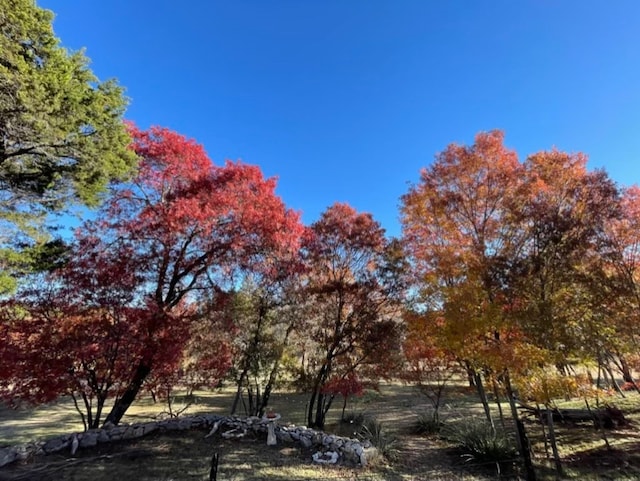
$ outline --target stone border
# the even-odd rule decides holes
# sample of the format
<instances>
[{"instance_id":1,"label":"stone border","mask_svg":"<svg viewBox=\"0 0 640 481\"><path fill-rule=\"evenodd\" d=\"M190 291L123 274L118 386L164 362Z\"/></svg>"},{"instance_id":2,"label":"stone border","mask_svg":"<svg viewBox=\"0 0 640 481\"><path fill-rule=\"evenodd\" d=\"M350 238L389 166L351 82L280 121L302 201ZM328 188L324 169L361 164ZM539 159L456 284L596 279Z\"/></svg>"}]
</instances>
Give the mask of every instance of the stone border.
<instances>
[{"instance_id":1,"label":"stone border","mask_svg":"<svg viewBox=\"0 0 640 481\"><path fill-rule=\"evenodd\" d=\"M73 456L77 449L93 447L99 444L139 438L156 431L177 431L201 428L212 428L210 435L219 427L226 426L237 432L239 438L250 431L267 433L268 420L257 417L223 416L212 415L194 415L153 422L140 423L90 430L80 433L67 434L44 441L34 442L10 447L0 448L0 467L38 455L56 453L68 449ZM330 455L334 459L365 466L368 460L377 455L377 450L369 442L329 434L302 426L276 426L275 433L278 441L284 443L296 443L310 449L317 448L319 453L337 452L337 457Z\"/></svg>"}]
</instances>

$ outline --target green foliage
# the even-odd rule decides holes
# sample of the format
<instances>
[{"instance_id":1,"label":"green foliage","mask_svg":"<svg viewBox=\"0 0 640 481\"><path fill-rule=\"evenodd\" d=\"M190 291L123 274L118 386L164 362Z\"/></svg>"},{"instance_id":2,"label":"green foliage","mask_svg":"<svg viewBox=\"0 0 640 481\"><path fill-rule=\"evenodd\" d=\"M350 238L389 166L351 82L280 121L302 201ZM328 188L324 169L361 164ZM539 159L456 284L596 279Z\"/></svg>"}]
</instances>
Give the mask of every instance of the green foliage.
<instances>
[{"instance_id":1,"label":"green foliage","mask_svg":"<svg viewBox=\"0 0 640 481\"><path fill-rule=\"evenodd\" d=\"M71 194L84 203L95 205L110 179L119 178L130 172L135 162L135 154L128 148L130 141L122 117L126 103L122 89L113 80L100 83L88 67L88 60L82 52L70 53L60 46L51 26L53 14L36 6L33 0L0 0L0 117L0 181L4 195L3 204L10 205L24 201L33 201L56 207Z\"/></svg>"},{"instance_id":2,"label":"green foliage","mask_svg":"<svg viewBox=\"0 0 640 481\"><path fill-rule=\"evenodd\" d=\"M456 423L449 424L441 431L444 438L456 444L464 452L464 456L471 460L479 462L499 462L511 460L517 455L517 450L515 446L515 440L502 430L493 427L483 420L466 419Z\"/></svg>"},{"instance_id":3,"label":"green foliage","mask_svg":"<svg viewBox=\"0 0 640 481\"><path fill-rule=\"evenodd\" d=\"M91 206L97 205L110 180L126 178L136 164L136 155L129 149L130 139L122 119L126 103L122 89L113 81L99 82L88 67L89 59L81 52L70 53L60 45L52 30L53 13L37 7L33 0L0 0L0 244L10 250L0 252L1 288L4 292L13 285L11 269L30 259L17 245L32 247L40 242L33 230L42 232L46 213L62 209L71 202L79 202Z\"/></svg>"},{"instance_id":4,"label":"green foliage","mask_svg":"<svg viewBox=\"0 0 640 481\"><path fill-rule=\"evenodd\" d=\"M58 239L50 240L44 240L44 236L39 236L39 241L35 242L31 245L0 247L0 295L5 295L13 293L16 289L18 285L17 279L26 274L33 272L48 272L63 265L66 261L67 247L62 240Z\"/></svg>"}]
</instances>

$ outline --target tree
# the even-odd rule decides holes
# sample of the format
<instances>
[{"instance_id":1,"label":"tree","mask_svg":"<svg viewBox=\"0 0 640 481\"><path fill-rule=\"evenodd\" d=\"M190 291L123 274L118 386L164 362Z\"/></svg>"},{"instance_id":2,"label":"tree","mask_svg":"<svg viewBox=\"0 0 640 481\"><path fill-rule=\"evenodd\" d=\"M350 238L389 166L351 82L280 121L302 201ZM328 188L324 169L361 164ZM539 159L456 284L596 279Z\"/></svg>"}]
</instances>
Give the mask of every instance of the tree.
<instances>
[{"instance_id":1,"label":"tree","mask_svg":"<svg viewBox=\"0 0 640 481\"><path fill-rule=\"evenodd\" d=\"M396 274L403 259L398 253L398 244L385 239L382 227L368 214L359 213L346 204L334 204L323 213L320 219L311 226L303 242L303 255L307 268L306 292L312 313L303 328L308 341L307 348L311 382L311 394L307 415L309 426L322 428L336 393L327 391L327 382L335 384L355 374L362 379L378 379L394 367L400 350L399 305L401 287Z\"/></svg>"},{"instance_id":2,"label":"tree","mask_svg":"<svg viewBox=\"0 0 640 481\"><path fill-rule=\"evenodd\" d=\"M585 155L552 151L533 154L521 165L514 152L504 149L502 132L479 133L472 147L452 145L438 155L434 164L422 172L421 181L403 197L403 224L406 243L413 259L422 303L433 311L442 313L446 346L476 371L476 382L488 419L489 411L482 387L480 374L504 386L518 430L521 451L529 468L524 430L513 401L512 375L522 380L540 364L551 359L559 365L565 365L569 355L602 361L613 344L607 298L612 297L605 258L610 249L605 227L620 216L617 188L603 171L587 172ZM528 469L528 478L535 475Z\"/></svg>"},{"instance_id":3,"label":"tree","mask_svg":"<svg viewBox=\"0 0 640 481\"><path fill-rule=\"evenodd\" d=\"M528 340L522 331L511 325L507 312L511 302L506 295L509 270L517 257L523 241L521 227L514 216L523 169L515 153L504 146L502 131L478 133L472 146L450 145L439 155L431 166L422 170L420 182L402 197L402 218L404 239L412 259L423 303L442 312L447 341L447 348L474 371L476 384L487 418L492 423L491 415L482 381L482 373L502 376L505 382L509 399L513 399L509 376L512 361L531 362L527 357L514 355L527 350ZM527 465L528 479L535 478L526 444L526 437L515 407L511 402L512 415L519 429L519 447Z\"/></svg>"},{"instance_id":4,"label":"tree","mask_svg":"<svg viewBox=\"0 0 640 481\"><path fill-rule=\"evenodd\" d=\"M441 313L436 311L417 312L408 308L404 313L406 332L403 344L403 350L407 363L403 376L405 380L416 385L422 394L426 396L433 408L431 419L434 427L440 427L440 411L446 386L453 376L461 372L461 367L459 359L454 352L446 347L447 343L443 330L443 324L444 320Z\"/></svg>"},{"instance_id":5,"label":"tree","mask_svg":"<svg viewBox=\"0 0 640 481\"><path fill-rule=\"evenodd\" d=\"M125 413L150 375L165 365L157 360L158 353L167 350L176 353L173 359L178 363L189 337L190 326L203 314L192 306L201 299L215 299L215 292L223 293L230 272L289 245L297 250L297 234L301 230L297 214L288 210L274 193L275 180L263 178L258 168L237 163L214 166L200 145L170 130L157 128L144 132L131 126L135 151L140 157L140 169L133 182L116 188L96 221L86 223L78 232L72 255L64 271L64 284L74 287L69 302L81 306L94 305L99 308L111 304L140 309L147 313L144 327L134 338L143 345L130 363L119 395L105 421L117 424Z\"/></svg>"},{"instance_id":6,"label":"tree","mask_svg":"<svg viewBox=\"0 0 640 481\"><path fill-rule=\"evenodd\" d=\"M604 307L610 294L604 264L605 257L610 250L605 228L620 215L618 191L611 179L602 171L588 172L586 166L586 156L553 150L532 155L526 159L524 177L527 188L522 199L520 215L525 237L520 263L512 270L511 293L519 298L519 323L537 345L547 350L557 365L564 365L569 357L598 360L604 353L608 328Z\"/></svg>"},{"instance_id":7,"label":"tree","mask_svg":"<svg viewBox=\"0 0 640 481\"><path fill-rule=\"evenodd\" d=\"M476 385L488 416L489 412L480 376L482 371L499 365L482 355L495 351L486 347L504 342L500 335L508 329L503 309L507 302L505 295L505 277L522 242L520 227L513 222L512 211L520 183L522 168L515 153L503 146L503 132L478 133L473 146L451 145L437 156L434 164L422 171L420 183L412 187L402 199L402 216L404 239L412 259L420 301L433 311L441 313L444 322L442 328L449 350L476 372Z\"/></svg>"},{"instance_id":8,"label":"tree","mask_svg":"<svg viewBox=\"0 0 640 481\"><path fill-rule=\"evenodd\" d=\"M340 394L343 399L343 403L341 413L341 422L346 421L345 412L348 401L350 397L356 396L358 397L363 395L365 386L360 380L355 373L352 372L347 375L340 377L334 377L328 380L324 388L323 392L333 396Z\"/></svg>"},{"instance_id":9,"label":"tree","mask_svg":"<svg viewBox=\"0 0 640 481\"><path fill-rule=\"evenodd\" d=\"M139 271L148 282L145 294L151 298L159 316L157 329L161 331L167 320L164 316L179 308L182 302L200 293L212 293L224 286L225 278L235 269L247 268L277 252L296 249L301 228L297 214L286 209L281 200L274 194L275 179L265 180L258 168L230 162L221 167L213 165L199 145L166 129L154 128L145 133L132 128L136 151L141 157L140 172L132 187L120 191L107 206L107 220L102 228L115 242L113 255L119 255L123 250L133 252ZM126 391L114 406L107 420L117 423L135 397L142 383L153 367L152 362L141 359Z\"/></svg>"},{"instance_id":10,"label":"tree","mask_svg":"<svg viewBox=\"0 0 640 481\"><path fill-rule=\"evenodd\" d=\"M32 202L52 206L57 205L72 195L83 202L94 206L110 180L128 174L135 163L135 155L128 148L130 140L121 118L126 104L120 87L113 81L99 83L88 67L88 60L81 51L71 54L60 46L51 26L53 14L36 6L33 0L1 0L0 5L0 24L2 28L0 39L0 180L2 187L4 209Z\"/></svg>"},{"instance_id":11,"label":"tree","mask_svg":"<svg viewBox=\"0 0 640 481\"><path fill-rule=\"evenodd\" d=\"M20 256L20 250L47 241L40 237L45 213L58 210L74 200L90 206L96 206L109 181L126 177L135 166L136 156L129 148L130 138L122 121L126 102L122 90L115 81L99 82L88 67L88 60L82 52L70 53L62 48L52 29L53 13L36 6L34 0L0 0L0 239L5 248L0 254L0 267L5 275L13 269L23 270L29 260L29 253ZM14 287L8 278L4 285L5 291Z\"/></svg>"},{"instance_id":12,"label":"tree","mask_svg":"<svg viewBox=\"0 0 640 481\"><path fill-rule=\"evenodd\" d=\"M293 270L284 268L275 276L249 276L234 297L232 316L236 333L233 342L236 351L234 371L237 390L231 411L234 415L241 401L246 415L263 416L281 371L283 359L290 345L293 332L300 324L298 302L299 297L292 281L295 277L295 268L290 259L281 258L280 262L282 266L289 264ZM244 396L245 392L247 396L246 402Z\"/></svg>"},{"instance_id":13,"label":"tree","mask_svg":"<svg viewBox=\"0 0 640 481\"><path fill-rule=\"evenodd\" d=\"M110 273L103 265L102 276L94 281L92 286L75 282L83 277L70 275L78 265L71 265L53 275L48 284L37 285L27 292L23 291L17 300L6 301L0 310L0 330L4 341L0 347L0 397L9 403L19 400L35 403L49 402L62 395L71 396L86 428L99 428L106 400L121 395L123 385L132 374L131 370L137 358L143 355L148 340L145 336L152 318L149 311L143 307L131 307L133 288L137 280L134 276L128 276L114 264ZM178 334L173 332L153 354L155 363L159 365L176 364L180 348L168 340ZM93 286L94 298L90 300L87 295L78 295L79 290L85 290ZM111 285L115 277L120 277L118 285Z\"/></svg>"},{"instance_id":14,"label":"tree","mask_svg":"<svg viewBox=\"0 0 640 481\"><path fill-rule=\"evenodd\" d=\"M639 343L640 281L640 188L636 185L621 190L619 202L620 208L620 216L608 218L605 227L605 233L608 250L605 255L605 277L600 284L600 290L605 292L600 304L607 312L608 327L614 331L612 336L615 341L610 347L611 353L611 361L618 366L623 376L624 381L630 383L639 389L633 377L631 368L637 358Z\"/></svg>"}]
</instances>

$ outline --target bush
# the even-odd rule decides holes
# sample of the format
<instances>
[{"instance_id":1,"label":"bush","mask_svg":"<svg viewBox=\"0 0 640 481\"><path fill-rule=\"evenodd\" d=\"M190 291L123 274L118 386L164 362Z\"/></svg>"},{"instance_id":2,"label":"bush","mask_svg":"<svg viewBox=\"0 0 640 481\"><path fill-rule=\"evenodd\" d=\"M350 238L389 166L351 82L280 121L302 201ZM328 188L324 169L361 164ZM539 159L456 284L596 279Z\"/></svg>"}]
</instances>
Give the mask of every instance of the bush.
<instances>
[{"instance_id":1,"label":"bush","mask_svg":"<svg viewBox=\"0 0 640 481\"><path fill-rule=\"evenodd\" d=\"M464 452L464 456L469 460L480 462L501 462L511 460L517 456L517 451L514 438L498 428L492 428L490 424L485 421L475 420L465 420L452 424L448 424L442 432L444 438L454 443Z\"/></svg>"},{"instance_id":2,"label":"bush","mask_svg":"<svg viewBox=\"0 0 640 481\"><path fill-rule=\"evenodd\" d=\"M621 390L624 391L635 391L636 389L636 385L632 382L624 382L620 387Z\"/></svg>"},{"instance_id":3,"label":"bush","mask_svg":"<svg viewBox=\"0 0 640 481\"><path fill-rule=\"evenodd\" d=\"M340 422L344 424L348 424L360 427L362 426L366 418L365 412L360 411L353 411L346 413Z\"/></svg>"},{"instance_id":4,"label":"bush","mask_svg":"<svg viewBox=\"0 0 640 481\"><path fill-rule=\"evenodd\" d=\"M390 435L384 427L383 429L383 424L373 417L369 417L364 420L358 437L365 440L369 440L373 446L377 448L378 452L385 458L390 461L396 460L398 456L397 440L395 436Z\"/></svg>"},{"instance_id":5,"label":"bush","mask_svg":"<svg viewBox=\"0 0 640 481\"><path fill-rule=\"evenodd\" d=\"M367 416L363 411L352 411L344 415L336 427L337 435L349 437L359 437L362 430L362 426L364 423Z\"/></svg>"},{"instance_id":6,"label":"bush","mask_svg":"<svg viewBox=\"0 0 640 481\"><path fill-rule=\"evenodd\" d=\"M419 414L413 426L413 432L416 434L435 434L439 433L442 429L444 424L440 419L433 411L429 413Z\"/></svg>"}]
</instances>

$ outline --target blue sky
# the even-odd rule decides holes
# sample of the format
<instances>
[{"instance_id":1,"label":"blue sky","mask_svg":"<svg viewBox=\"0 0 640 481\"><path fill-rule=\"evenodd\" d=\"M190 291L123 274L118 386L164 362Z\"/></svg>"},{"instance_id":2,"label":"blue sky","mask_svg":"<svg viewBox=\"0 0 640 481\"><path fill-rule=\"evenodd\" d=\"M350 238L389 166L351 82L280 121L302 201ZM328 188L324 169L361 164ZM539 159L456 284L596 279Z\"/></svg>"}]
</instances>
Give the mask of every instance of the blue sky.
<instances>
[{"instance_id":1,"label":"blue sky","mask_svg":"<svg viewBox=\"0 0 640 481\"><path fill-rule=\"evenodd\" d=\"M506 132L506 144L524 156L554 147L571 152L586 152L591 168L604 167L617 182L627 186L640 180L640 3L636 0L599 1L591 0L321 0L99 0L37 0L38 4L57 13L54 28L63 45L73 50L85 47L95 73L102 79L117 78L132 100L126 116L144 128L154 124L170 127L202 143L216 164L232 158L259 165L267 176L279 177L278 191L288 206L302 212L305 223L312 223L333 201L348 202L358 210L371 212L391 235L399 235L398 199L418 177L420 170L451 142L471 143L476 132L499 128Z\"/></svg>"}]
</instances>

